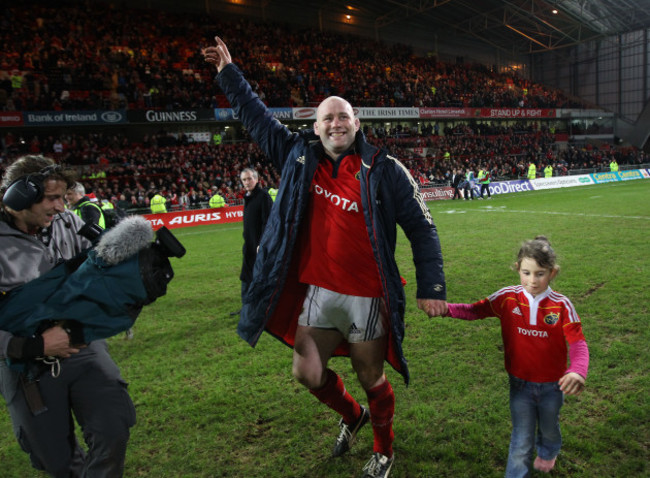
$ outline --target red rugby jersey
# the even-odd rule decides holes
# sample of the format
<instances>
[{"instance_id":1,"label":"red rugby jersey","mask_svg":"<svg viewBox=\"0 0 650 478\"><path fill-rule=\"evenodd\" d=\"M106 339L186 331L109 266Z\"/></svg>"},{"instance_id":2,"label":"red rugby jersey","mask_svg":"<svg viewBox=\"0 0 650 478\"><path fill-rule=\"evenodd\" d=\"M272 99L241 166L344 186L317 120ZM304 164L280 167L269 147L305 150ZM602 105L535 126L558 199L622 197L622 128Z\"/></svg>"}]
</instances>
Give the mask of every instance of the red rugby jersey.
<instances>
[{"instance_id":1,"label":"red rugby jersey","mask_svg":"<svg viewBox=\"0 0 650 478\"><path fill-rule=\"evenodd\" d=\"M477 318L496 317L500 319L504 350L505 368L511 374L523 380L534 382L553 382L559 380L567 371L567 343L572 344L580 340L585 340L579 318L572 303L567 297L548 288L545 292L534 297L527 293L522 286L518 285L503 288L481 301L470 305L471 313L476 314Z\"/></svg>"},{"instance_id":2,"label":"red rugby jersey","mask_svg":"<svg viewBox=\"0 0 650 478\"><path fill-rule=\"evenodd\" d=\"M366 227L361 201L360 188L361 157L356 154L348 154L340 159L337 164L326 158L321 159L318 166L310 188L310 200L308 208L308 223L302 232L299 278L300 282L319 286L339 293L364 297L382 297L382 290L379 274Z\"/></svg>"}]
</instances>

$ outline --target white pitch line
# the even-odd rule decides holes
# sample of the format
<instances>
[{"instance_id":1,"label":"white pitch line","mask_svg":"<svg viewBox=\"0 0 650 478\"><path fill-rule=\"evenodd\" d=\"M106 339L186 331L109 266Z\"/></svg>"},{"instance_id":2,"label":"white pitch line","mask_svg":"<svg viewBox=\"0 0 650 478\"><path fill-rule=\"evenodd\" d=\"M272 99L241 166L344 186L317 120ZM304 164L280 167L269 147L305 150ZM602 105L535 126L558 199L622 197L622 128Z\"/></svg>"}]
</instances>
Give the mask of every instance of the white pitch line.
<instances>
[{"instance_id":1,"label":"white pitch line","mask_svg":"<svg viewBox=\"0 0 650 478\"><path fill-rule=\"evenodd\" d=\"M488 207L477 209L472 209L460 211L454 211L453 213L461 213L474 211L477 212L488 212L511 213L538 214L587 217L602 218L625 219L633 219L650 220L650 216L637 216L617 215L597 214L551 211L539 211L507 209L506 207L494 208L488 206Z\"/></svg>"}]
</instances>

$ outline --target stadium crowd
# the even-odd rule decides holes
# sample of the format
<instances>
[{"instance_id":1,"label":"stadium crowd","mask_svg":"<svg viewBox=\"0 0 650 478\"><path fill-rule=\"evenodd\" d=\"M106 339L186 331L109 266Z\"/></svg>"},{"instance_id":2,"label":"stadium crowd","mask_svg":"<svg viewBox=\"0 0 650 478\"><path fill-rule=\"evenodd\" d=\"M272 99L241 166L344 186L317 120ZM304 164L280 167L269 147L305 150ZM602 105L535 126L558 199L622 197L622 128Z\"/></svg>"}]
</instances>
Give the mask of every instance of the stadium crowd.
<instances>
[{"instance_id":1,"label":"stadium crowd","mask_svg":"<svg viewBox=\"0 0 650 478\"><path fill-rule=\"evenodd\" d=\"M4 7L0 40L0 109L6 111L82 110L113 109L170 109L223 107L225 100L212 85L214 76L195 47L211 41L215 31L228 38L256 92L271 107L314 105L329 95L343 96L356 106L441 106L566 108L584 106L556 91L531 82L513 73L499 73L483 65L443 62L435 57L417 57L407 45L388 46L369 40L310 29L294 30L278 24L256 24L246 20L228 21L208 15L184 14L129 9L104 3L33 2L29 9L19 5Z\"/></svg>"},{"instance_id":2,"label":"stadium crowd","mask_svg":"<svg viewBox=\"0 0 650 478\"><path fill-rule=\"evenodd\" d=\"M140 142L134 142L119 134L90 133L84 134L70 132L60 136L36 136L24 142L10 134L4 136L4 161L0 162L0 172L12 158L26 153L47 155L79 169L86 189L124 209L148 209L150 196L156 191L165 196L169 205L188 208L204 207L212 194L218 191L230 205L241 204L244 193L238 174L246 167L253 167L259 172L261 185L266 188L277 185L279 175L256 144L246 141L220 144L192 143L184 136L177 137L161 131L157 134L144 137ZM521 124L514 127L471 127L467 125L446 129L441 135L431 134L427 125L421 131L391 130L364 127L369 142L386 148L404 163L421 186L448 184L454 169L478 171L481 166L487 169L493 179L513 179L527 177L529 163L534 162L540 172L548 163L554 168L554 175L565 175L576 169L608 170L613 158L622 166L644 164L649 160L642 151L608 146L559 147L554 134L547 129Z\"/></svg>"},{"instance_id":3,"label":"stadium crowd","mask_svg":"<svg viewBox=\"0 0 650 478\"><path fill-rule=\"evenodd\" d=\"M584 107L564 95L510 73L498 73L485 66L443 62L436 58L417 57L406 45L386 46L370 40L307 29L295 30L278 24L256 24L246 20L226 21L212 16L135 10L104 3L57 2L56 7L44 2L32 2L29 8L5 5L0 26L0 110L162 109L229 107L213 82L213 75L196 46L209 41L218 30L238 56L256 92L270 106L316 105L329 94L343 96L356 106ZM276 186L279 176L257 146L241 131L242 142L194 143L186 136L162 131L131 140L122 132L80 132L69 129L62 133L27 133L28 137L6 133L1 135L0 170L16 155L38 152L79 168L87 190L126 209L144 209L155 191L165 196L171 206L200 207L217 191L231 204L240 203L244 193L238 177L243 167L256 167L263 187ZM379 126L363 126L370 142L386 148L405 163L420 184L447 184L454 169L489 170L492 178L525 178L530 162L535 162L539 170L551 163L557 176L573 169L606 169L614 156L620 165L645 163L643 152L602 147L559 147L554 132L540 122L509 124L471 122L452 125L429 122L415 129L399 125L389 130Z\"/></svg>"}]
</instances>

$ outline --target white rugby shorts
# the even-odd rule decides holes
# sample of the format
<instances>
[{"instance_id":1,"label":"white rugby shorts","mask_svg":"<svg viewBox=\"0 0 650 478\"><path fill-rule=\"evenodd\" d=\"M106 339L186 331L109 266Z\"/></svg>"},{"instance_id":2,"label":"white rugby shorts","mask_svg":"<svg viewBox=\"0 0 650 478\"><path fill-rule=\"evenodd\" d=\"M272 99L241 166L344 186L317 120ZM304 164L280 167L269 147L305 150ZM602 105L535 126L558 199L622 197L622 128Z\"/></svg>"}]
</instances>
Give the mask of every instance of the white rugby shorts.
<instances>
[{"instance_id":1,"label":"white rugby shorts","mask_svg":"<svg viewBox=\"0 0 650 478\"><path fill-rule=\"evenodd\" d=\"M387 334L388 318L383 298L362 297L342 294L317 286L309 285L301 313L298 319L298 324L302 326L308 326L326 329L335 329L341 332L350 344L374 340Z\"/></svg>"}]
</instances>

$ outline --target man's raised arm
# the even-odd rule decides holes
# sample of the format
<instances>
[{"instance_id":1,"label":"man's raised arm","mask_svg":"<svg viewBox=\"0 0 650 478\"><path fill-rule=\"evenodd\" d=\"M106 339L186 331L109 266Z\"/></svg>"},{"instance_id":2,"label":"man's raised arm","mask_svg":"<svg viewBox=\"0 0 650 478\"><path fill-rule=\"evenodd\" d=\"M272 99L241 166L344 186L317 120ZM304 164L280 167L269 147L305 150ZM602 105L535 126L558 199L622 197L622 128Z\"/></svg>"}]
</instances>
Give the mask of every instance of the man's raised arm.
<instances>
[{"instance_id":1,"label":"man's raised arm","mask_svg":"<svg viewBox=\"0 0 650 478\"><path fill-rule=\"evenodd\" d=\"M202 51L205 61L216 65L219 73L227 64L232 63L231 56L225 43L217 35L215 38L216 46L210 46L203 49Z\"/></svg>"}]
</instances>

